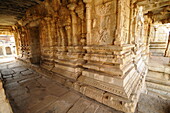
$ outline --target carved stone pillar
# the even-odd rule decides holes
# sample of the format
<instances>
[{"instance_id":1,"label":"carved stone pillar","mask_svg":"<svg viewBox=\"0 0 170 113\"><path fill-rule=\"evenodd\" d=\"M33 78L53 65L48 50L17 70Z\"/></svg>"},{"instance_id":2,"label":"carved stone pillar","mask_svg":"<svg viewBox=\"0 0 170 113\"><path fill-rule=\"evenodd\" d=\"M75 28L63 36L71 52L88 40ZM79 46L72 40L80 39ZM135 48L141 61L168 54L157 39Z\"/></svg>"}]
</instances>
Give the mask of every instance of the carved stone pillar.
<instances>
[{"instance_id":1,"label":"carved stone pillar","mask_svg":"<svg viewBox=\"0 0 170 113\"><path fill-rule=\"evenodd\" d=\"M122 34L123 24L122 26L123 23L121 19L122 15L123 16L122 12L123 14L122 10L124 6L122 4L122 0L118 0L118 4L117 8L118 6L117 20L117 25L116 36L115 34L116 38L114 44L120 46L118 45L122 45L123 44L122 39L122 38L123 32Z\"/></svg>"},{"instance_id":2,"label":"carved stone pillar","mask_svg":"<svg viewBox=\"0 0 170 113\"><path fill-rule=\"evenodd\" d=\"M82 1L86 3L86 14L87 28L87 36L86 41L87 39L87 45L91 45L91 22L92 24L91 15L91 4L92 0L84 0Z\"/></svg>"},{"instance_id":3,"label":"carved stone pillar","mask_svg":"<svg viewBox=\"0 0 170 113\"><path fill-rule=\"evenodd\" d=\"M55 22L54 18L52 18L51 23L51 31L50 29L51 33L52 43L52 47L55 43L55 31L56 33L55 28Z\"/></svg>"},{"instance_id":4,"label":"carved stone pillar","mask_svg":"<svg viewBox=\"0 0 170 113\"><path fill-rule=\"evenodd\" d=\"M68 46L71 46L72 45L71 36L71 27L69 26L65 26L66 31L68 40Z\"/></svg>"},{"instance_id":5,"label":"carved stone pillar","mask_svg":"<svg viewBox=\"0 0 170 113\"><path fill-rule=\"evenodd\" d=\"M81 45L86 45L86 28L85 24L86 26L85 17L85 12L84 14L85 10L85 6L83 2L81 0L80 2L79 0L78 5L75 10L76 14L77 12L78 18L78 22L79 20L78 26L80 30L80 34L78 35L82 38L80 39Z\"/></svg>"},{"instance_id":6,"label":"carved stone pillar","mask_svg":"<svg viewBox=\"0 0 170 113\"><path fill-rule=\"evenodd\" d=\"M55 30L54 35L54 39L55 37L54 42L55 40L54 45L57 46L58 44L58 24L57 26L58 22L58 15L56 14L54 14L54 23L53 23L55 27L54 30L55 28L54 32Z\"/></svg>"},{"instance_id":7,"label":"carved stone pillar","mask_svg":"<svg viewBox=\"0 0 170 113\"><path fill-rule=\"evenodd\" d=\"M51 22L50 24L51 18L50 17L46 17L45 19L47 23L47 27L48 35L48 40L50 47L52 45L52 41L51 30Z\"/></svg>"},{"instance_id":8,"label":"carved stone pillar","mask_svg":"<svg viewBox=\"0 0 170 113\"><path fill-rule=\"evenodd\" d=\"M77 32L77 17L75 12L74 11L77 5L74 3L72 3L68 5L68 7L71 11L72 23L72 34L73 38L72 36L73 40L73 45L78 45L78 41Z\"/></svg>"},{"instance_id":9,"label":"carved stone pillar","mask_svg":"<svg viewBox=\"0 0 170 113\"><path fill-rule=\"evenodd\" d=\"M45 45L45 28L44 30L45 26L45 22L46 21L42 20L40 26L40 41L41 45L40 43L41 47L44 47Z\"/></svg>"}]
</instances>

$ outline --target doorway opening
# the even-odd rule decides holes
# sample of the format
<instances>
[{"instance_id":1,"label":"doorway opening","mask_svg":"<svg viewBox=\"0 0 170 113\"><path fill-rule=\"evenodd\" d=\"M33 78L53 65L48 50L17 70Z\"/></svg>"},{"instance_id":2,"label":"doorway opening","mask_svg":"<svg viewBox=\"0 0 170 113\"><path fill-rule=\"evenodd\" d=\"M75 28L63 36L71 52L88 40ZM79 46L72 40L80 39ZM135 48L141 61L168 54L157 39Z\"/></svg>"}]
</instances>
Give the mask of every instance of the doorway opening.
<instances>
[{"instance_id":1,"label":"doorway opening","mask_svg":"<svg viewBox=\"0 0 170 113\"><path fill-rule=\"evenodd\" d=\"M170 51L169 47L170 39L170 24L155 24L152 29L150 41L150 51L152 56L159 56L166 57L170 56Z\"/></svg>"},{"instance_id":2,"label":"doorway opening","mask_svg":"<svg viewBox=\"0 0 170 113\"><path fill-rule=\"evenodd\" d=\"M16 53L15 55L16 52L15 43L15 41L14 37L11 33L10 35L8 34L1 34L0 37L0 63L7 62L15 60Z\"/></svg>"}]
</instances>

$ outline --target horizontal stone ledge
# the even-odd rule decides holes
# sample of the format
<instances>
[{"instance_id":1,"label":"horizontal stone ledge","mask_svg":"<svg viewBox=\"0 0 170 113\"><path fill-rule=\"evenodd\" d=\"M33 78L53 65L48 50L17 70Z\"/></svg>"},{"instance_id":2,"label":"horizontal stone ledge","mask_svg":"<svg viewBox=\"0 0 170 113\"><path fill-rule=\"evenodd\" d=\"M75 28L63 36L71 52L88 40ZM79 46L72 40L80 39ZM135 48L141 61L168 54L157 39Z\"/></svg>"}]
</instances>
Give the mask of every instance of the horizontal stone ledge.
<instances>
[{"instance_id":1,"label":"horizontal stone ledge","mask_svg":"<svg viewBox=\"0 0 170 113\"><path fill-rule=\"evenodd\" d=\"M132 92L135 87L135 86L139 81L139 76L136 74L134 78L132 78L134 79L127 82L129 83L125 84L127 85L123 87L122 85L121 87L121 84L123 80L121 81L122 80L117 81L119 80L115 80L115 83L113 80L113 83L110 83L106 81L102 81L91 78L90 77L82 76L79 77L78 80L80 83L84 83L84 84L88 85L101 89L105 91L107 91L114 94L118 95L125 98L129 98L129 96L130 96Z\"/></svg>"},{"instance_id":2,"label":"horizontal stone ledge","mask_svg":"<svg viewBox=\"0 0 170 113\"><path fill-rule=\"evenodd\" d=\"M169 93L170 96L170 87L168 86L167 86L160 84L150 82L146 82L147 87L155 89Z\"/></svg>"},{"instance_id":3,"label":"horizontal stone ledge","mask_svg":"<svg viewBox=\"0 0 170 113\"><path fill-rule=\"evenodd\" d=\"M86 62L82 59L54 59L54 62L58 64L61 64L71 66L78 66L83 64Z\"/></svg>"},{"instance_id":4,"label":"horizontal stone ledge","mask_svg":"<svg viewBox=\"0 0 170 113\"><path fill-rule=\"evenodd\" d=\"M83 48L88 49L88 48L91 49L96 49L101 50L99 49L104 50L101 48L107 49L107 47L110 51L110 49L113 50L117 50L117 51L130 49L134 47L134 45L130 44L125 44L121 46L113 45L91 45L83 47Z\"/></svg>"},{"instance_id":5,"label":"horizontal stone ledge","mask_svg":"<svg viewBox=\"0 0 170 113\"><path fill-rule=\"evenodd\" d=\"M170 74L170 66L162 66L164 65L160 66L157 66L157 64L155 65L150 65L149 68L150 71L154 71L157 72Z\"/></svg>"},{"instance_id":6,"label":"horizontal stone ledge","mask_svg":"<svg viewBox=\"0 0 170 113\"><path fill-rule=\"evenodd\" d=\"M166 86L170 86L170 81L166 80L164 80L152 77L148 76L146 78L146 82L156 83L157 84L161 84Z\"/></svg>"},{"instance_id":7,"label":"horizontal stone ledge","mask_svg":"<svg viewBox=\"0 0 170 113\"><path fill-rule=\"evenodd\" d=\"M158 90L160 89L155 89L148 87L147 90L151 93L157 95L162 98L165 99L170 99L170 93L168 93L164 91Z\"/></svg>"},{"instance_id":8,"label":"horizontal stone ledge","mask_svg":"<svg viewBox=\"0 0 170 113\"><path fill-rule=\"evenodd\" d=\"M55 73L63 76L70 79L76 80L78 77L79 76L82 74L79 72L75 72L67 71L67 70L55 67L51 70L51 71Z\"/></svg>"}]
</instances>

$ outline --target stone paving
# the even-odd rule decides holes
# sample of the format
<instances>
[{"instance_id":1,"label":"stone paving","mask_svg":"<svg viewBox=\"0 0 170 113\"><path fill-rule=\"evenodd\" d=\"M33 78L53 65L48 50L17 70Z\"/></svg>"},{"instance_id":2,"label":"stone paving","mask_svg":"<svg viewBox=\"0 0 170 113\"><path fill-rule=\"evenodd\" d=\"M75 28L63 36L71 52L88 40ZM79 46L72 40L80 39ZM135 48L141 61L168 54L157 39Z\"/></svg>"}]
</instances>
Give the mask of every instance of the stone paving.
<instances>
[{"instance_id":1,"label":"stone paving","mask_svg":"<svg viewBox=\"0 0 170 113\"><path fill-rule=\"evenodd\" d=\"M78 93L57 83L57 82L51 79L45 77L40 74L37 73L33 70L22 65L19 62L16 61L9 63L0 64L0 73L1 71L0 77L3 81L4 86L6 93L11 105L14 112L15 113L122 113L101 104ZM151 97L148 95L142 94L139 103L137 107L136 113L169 113L170 102L169 101L161 100L160 102L160 99L155 97Z\"/></svg>"}]
</instances>

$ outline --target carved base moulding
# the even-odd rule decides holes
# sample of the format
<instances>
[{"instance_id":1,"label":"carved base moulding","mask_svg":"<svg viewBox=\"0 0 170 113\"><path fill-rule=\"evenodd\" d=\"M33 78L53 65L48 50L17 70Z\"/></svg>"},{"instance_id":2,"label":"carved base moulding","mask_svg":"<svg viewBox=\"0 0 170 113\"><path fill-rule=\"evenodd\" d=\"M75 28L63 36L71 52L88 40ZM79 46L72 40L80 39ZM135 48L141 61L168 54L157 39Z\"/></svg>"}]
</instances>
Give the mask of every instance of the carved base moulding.
<instances>
[{"instance_id":1,"label":"carved base moulding","mask_svg":"<svg viewBox=\"0 0 170 113\"><path fill-rule=\"evenodd\" d=\"M55 63L66 65L73 66L80 66L86 62L82 59L70 59L72 60L68 59L55 59L55 61L54 59Z\"/></svg>"},{"instance_id":2,"label":"carved base moulding","mask_svg":"<svg viewBox=\"0 0 170 113\"><path fill-rule=\"evenodd\" d=\"M82 74L78 72L74 72L68 71L64 69L56 67L55 66L52 70L52 72L54 72L55 73L63 76L70 79L76 80L78 77L79 76Z\"/></svg>"}]
</instances>

